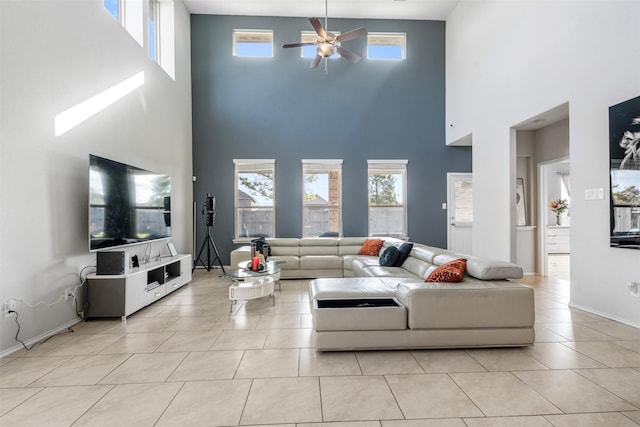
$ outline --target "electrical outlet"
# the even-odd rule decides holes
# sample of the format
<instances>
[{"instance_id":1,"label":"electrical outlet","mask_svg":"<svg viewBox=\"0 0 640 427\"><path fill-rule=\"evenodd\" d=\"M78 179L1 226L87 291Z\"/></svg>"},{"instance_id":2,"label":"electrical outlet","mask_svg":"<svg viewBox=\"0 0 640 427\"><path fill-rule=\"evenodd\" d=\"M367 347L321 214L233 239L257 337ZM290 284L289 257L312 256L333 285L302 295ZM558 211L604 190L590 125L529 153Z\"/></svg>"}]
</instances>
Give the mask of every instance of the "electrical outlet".
<instances>
[{"instance_id":1,"label":"electrical outlet","mask_svg":"<svg viewBox=\"0 0 640 427\"><path fill-rule=\"evenodd\" d=\"M15 311L17 307L17 303L15 299L11 298L12 299L7 300L7 302L2 305L2 316L6 318L6 317L10 317L11 315L10 311Z\"/></svg>"},{"instance_id":2,"label":"electrical outlet","mask_svg":"<svg viewBox=\"0 0 640 427\"><path fill-rule=\"evenodd\" d=\"M635 297L640 297L640 282L630 281L628 287L630 294L631 295Z\"/></svg>"},{"instance_id":3,"label":"electrical outlet","mask_svg":"<svg viewBox=\"0 0 640 427\"><path fill-rule=\"evenodd\" d=\"M67 300L71 297L72 298L74 298L75 297L73 291L74 290L70 288L66 288L64 292L64 299Z\"/></svg>"}]
</instances>

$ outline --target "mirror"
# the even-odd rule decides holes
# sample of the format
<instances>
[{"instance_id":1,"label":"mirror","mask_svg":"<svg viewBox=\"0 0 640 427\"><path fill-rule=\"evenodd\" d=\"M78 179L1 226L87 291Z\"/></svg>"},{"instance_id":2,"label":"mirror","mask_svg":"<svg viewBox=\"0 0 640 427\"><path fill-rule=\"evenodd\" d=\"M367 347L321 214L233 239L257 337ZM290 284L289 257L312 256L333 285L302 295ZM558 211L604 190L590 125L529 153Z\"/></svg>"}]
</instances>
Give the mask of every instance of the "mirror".
<instances>
[{"instance_id":1,"label":"mirror","mask_svg":"<svg viewBox=\"0 0 640 427\"><path fill-rule=\"evenodd\" d=\"M609 134L610 172L610 247L640 249L640 96L609 107Z\"/></svg>"}]
</instances>

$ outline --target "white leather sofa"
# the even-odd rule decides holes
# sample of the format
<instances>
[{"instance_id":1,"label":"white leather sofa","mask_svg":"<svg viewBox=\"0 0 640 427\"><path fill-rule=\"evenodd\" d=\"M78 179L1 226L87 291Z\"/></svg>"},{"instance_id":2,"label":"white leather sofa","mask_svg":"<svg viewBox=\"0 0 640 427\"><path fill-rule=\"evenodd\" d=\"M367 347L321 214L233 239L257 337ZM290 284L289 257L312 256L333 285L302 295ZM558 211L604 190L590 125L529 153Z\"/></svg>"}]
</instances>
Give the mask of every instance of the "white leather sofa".
<instances>
[{"instance_id":1,"label":"white leather sofa","mask_svg":"<svg viewBox=\"0 0 640 427\"><path fill-rule=\"evenodd\" d=\"M343 350L515 346L531 345L534 340L534 296L533 289L513 281L523 276L522 268L511 263L480 258L415 243L408 257L400 267L381 267L377 256L356 255L367 237L347 237L343 238L283 238L267 239L272 251L271 259L287 261L281 265L283 278L313 278L309 288L317 350ZM425 283L425 279L437 267L456 258L467 258L466 274L461 283ZM231 254L232 267L249 260L249 246L234 250ZM385 238L383 248L401 244L401 239Z\"/></svg>"}]
</instances>

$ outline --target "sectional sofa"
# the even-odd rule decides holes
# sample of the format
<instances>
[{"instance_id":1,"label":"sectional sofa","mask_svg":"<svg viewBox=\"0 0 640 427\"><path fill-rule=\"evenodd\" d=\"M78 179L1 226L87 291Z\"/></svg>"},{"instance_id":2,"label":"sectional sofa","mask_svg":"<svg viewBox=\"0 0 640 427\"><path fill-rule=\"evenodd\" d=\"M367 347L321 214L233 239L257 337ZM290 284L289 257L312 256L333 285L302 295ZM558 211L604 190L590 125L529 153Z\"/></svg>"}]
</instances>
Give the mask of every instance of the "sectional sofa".
<instances>
[{"instance_id":1,"label":"sectional sofa","mask_svg":"<svg viewBox=\"0 0 640 427\"><path fill-rule=\"evenodd\" d=\"M280 238L266 239L271 247L271 259L283 261L281 278L310 278L310 301L317 350L344 350L515 346L531 345L534 340L534 290L513 280L522 277L522 268L514 264L456 253L443 249L415 243L407 259L399 266L381 266L377 256L357 255L367 237L346 237L342 238ZM425 279L439 266L459 258L467 259L466 272L462 281L455 283L425 283ZM238 266L249 260L250 248L246 245L231 252L231 266ZM385 237L381 252L390 246L400 246L404 241Z\"/></svg>"}]
</instances>

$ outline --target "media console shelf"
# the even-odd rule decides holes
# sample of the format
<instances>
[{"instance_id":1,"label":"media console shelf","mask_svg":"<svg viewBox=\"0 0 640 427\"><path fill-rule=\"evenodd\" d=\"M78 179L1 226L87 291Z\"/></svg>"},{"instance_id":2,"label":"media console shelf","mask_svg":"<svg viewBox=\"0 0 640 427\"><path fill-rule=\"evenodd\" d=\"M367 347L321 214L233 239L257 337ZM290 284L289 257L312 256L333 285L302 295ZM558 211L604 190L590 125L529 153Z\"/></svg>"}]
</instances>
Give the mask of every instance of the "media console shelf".
<instances>
[{"instance_id":1,"label":"media console shelf","mask_svg":"<svg viewBox=\"0 0 640 427\"><path fill-rule=\"evenodd\" d=\"M90 274L87 278L87 289L85 309L85 318L121 317L123 321L130 315L190 282L192 278L191 271L191 255L175 255L177 256L162 258L157 261L151 261L138 267L130 269L128 273L121 275L104 275Z\"/></svg>"}]
</instances>

